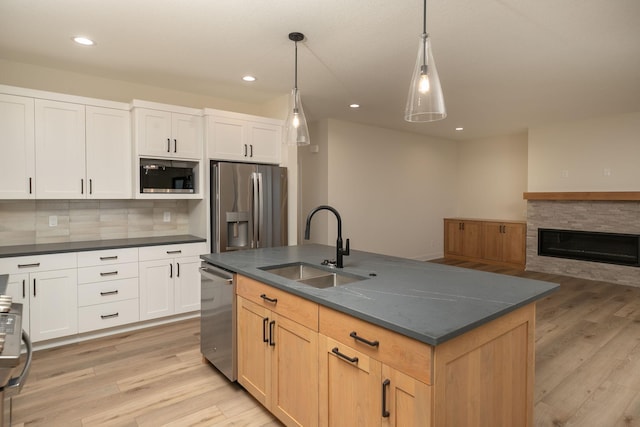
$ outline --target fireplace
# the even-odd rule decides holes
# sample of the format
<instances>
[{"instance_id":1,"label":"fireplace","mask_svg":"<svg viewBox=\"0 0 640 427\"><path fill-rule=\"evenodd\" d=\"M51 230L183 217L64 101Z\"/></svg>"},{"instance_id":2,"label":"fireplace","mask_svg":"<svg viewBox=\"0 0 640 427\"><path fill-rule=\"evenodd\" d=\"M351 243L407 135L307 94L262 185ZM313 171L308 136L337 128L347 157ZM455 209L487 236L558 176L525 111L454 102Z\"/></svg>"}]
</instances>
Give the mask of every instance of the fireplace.
<instances>
[{"instance_id":1,"label":"fireplace","mask_svg":"<svg viewBox=\"0 0 640 427\"><path fill-rule=\"evenodd\" d=\"M624 193L599 193L527 193L527 257L526 270L548 273L632 286L640 287L639 239L640 233L640 192ZM545 250L556 253L538 254L539 246L540 229L560 232L562 239L556 233L543 238L553 242L557 242L561 246L549 244ZM579 242L584 236L582 231L587 231L593 238L589 246L576 249L571 247L567 235ZM617 236L611 243L610 236Z\"/></svg>"},{"instance_id":2,"label":"fireplace","mask_svg":"<svg viewBox=\"0 0 640 427\"><path fill-rule=\"evenodd\" d=\"M630 234L567 230L538 228L538 255L614 264L640 267L640 235Z\"/></svg>"}]
</instances>

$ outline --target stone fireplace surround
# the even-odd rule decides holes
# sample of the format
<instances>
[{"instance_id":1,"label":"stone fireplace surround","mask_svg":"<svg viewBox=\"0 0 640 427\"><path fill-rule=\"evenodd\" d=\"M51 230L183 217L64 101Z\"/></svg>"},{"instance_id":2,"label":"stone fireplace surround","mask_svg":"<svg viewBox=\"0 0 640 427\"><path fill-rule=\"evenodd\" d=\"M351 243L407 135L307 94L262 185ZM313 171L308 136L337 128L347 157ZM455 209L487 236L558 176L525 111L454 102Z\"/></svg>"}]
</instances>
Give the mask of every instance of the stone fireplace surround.
<instances>
[{"instance_id":1,"label":"stone fireplace surround","mask_svg":"<svg viewBox=\"0 0 640 427\"><path fill-rule=\"evenodd\" d=\"M527 255L526 270L577 277L587 279L640 287L640 268L595 262L549 257L538 256L538 228L549 228L570 230L640 234L640 192L585 192L579 193L550 192L546 193L524 193L524 197L527 201Z\"/></svg>"}]
</instances>

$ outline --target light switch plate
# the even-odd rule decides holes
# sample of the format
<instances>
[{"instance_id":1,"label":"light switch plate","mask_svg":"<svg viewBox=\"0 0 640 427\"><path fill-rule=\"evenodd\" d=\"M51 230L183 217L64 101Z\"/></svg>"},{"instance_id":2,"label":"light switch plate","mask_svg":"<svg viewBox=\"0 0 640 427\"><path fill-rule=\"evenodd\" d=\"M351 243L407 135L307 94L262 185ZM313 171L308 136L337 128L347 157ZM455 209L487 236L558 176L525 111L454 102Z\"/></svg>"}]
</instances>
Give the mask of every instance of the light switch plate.
<instances>
[{"instance_id":1,"label":"light switch plate","mask_svg":"<svg viewBox=\"0 0 640 427\"><path fill-rule=\"evenodd\" d=\"M52 227L56 227L58 224L58 220L56 215L50 215L49 218L49 226Z\"/></svg>"},{"instance_id":2,"label":"light switch plate","mask_svg":"<svg viewBox=\"0 0 640 427\"><path fill-rule=\"evenodd\" d=\"M165 211L163 215L163 221L166 222L170 222L171 220L171 215L170 211Z\"/></svg>"}]
</instances>

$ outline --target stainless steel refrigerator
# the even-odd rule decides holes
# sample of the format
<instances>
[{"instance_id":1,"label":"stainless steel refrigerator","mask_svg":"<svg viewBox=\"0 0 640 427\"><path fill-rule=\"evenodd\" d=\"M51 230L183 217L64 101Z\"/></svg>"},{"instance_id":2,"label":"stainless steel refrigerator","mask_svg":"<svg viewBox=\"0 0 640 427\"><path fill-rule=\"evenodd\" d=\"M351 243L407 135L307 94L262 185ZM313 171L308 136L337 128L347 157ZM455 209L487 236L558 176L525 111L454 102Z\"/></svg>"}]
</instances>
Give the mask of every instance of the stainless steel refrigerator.
<instances>
[{"instance_id":1,"label":"stainless steel refrigerator","mask_svg":"<svg viewBox=\"0 0 640 427\"><path fill-rule=\"evenodd\" d=\"M287 169L274 166L211 161L211 244L212 252L217 252L287 245ZM235 310L235 285L232 274L210 265L205 260L201 268L201 353L231 381L236 381L237 371L236 361Z\"/></svg>"},{"instance_id":2,"label":"stainless steel refrigerator","mask_svg":"<svg viewBox=\"0 0 640 427\"><path fill-rule=\"evenodd\" d=\"M212 252L222 252L245 249L282 246L288 245L287 198L287 170L277 166L211 161L211 244Z\"/></svg>"}]
</instances>

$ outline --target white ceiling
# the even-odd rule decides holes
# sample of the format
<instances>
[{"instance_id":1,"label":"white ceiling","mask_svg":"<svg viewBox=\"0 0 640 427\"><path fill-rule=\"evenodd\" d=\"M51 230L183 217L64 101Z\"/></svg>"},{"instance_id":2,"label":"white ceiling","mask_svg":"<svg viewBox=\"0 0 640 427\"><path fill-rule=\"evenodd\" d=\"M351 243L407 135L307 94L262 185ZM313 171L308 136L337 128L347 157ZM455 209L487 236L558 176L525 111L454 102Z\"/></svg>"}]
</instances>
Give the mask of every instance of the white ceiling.
<instances>
[{"instance_id":1,"label":"white ceiling","mask_svg":"<svg viewBox=\"0 0 640 427\"><path fill-rule=\"evenodd\" d=\"M416 124L403 122L403 112L422 27L422 1L416 0L0 0L0 58L93 74L100 76L250 102L264 102L288 93L293 85L293 43L288 38L289 31L303 32L308 38L299 45L299 85L306 114L311 121L330 117L459 140L522 132L529 127L565 121L640 111L640 0L428 0L427 24L444 93L449 117L437 122ZM97 40L97 46L89 48L74 45L69 38L80 33ZM246 73L257 75L258 81L250 85L239 79ZM352 101L363 105L358 111L347 108ZM454 132L456 126L464 126L464 132Z\"/></svg>"}]
</instances>

